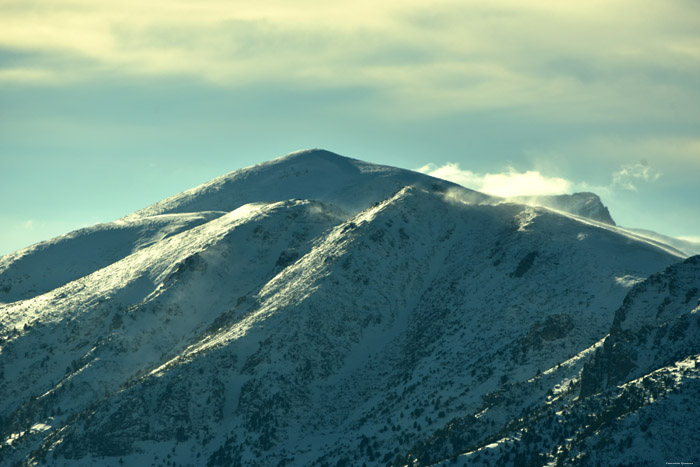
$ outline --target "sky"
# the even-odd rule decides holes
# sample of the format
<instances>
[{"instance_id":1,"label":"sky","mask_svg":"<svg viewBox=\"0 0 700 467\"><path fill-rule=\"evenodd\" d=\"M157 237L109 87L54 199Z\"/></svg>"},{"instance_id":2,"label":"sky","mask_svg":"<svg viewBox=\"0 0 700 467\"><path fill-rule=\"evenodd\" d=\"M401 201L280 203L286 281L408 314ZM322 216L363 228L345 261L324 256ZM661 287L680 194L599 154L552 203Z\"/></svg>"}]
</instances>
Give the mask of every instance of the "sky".
<instances>
[{"instance_id":1,"label":"sky","mask_svg":"<svg viewBox=\"0 0 700 467\"><path fill-rule=\"evenodd\" d=\"M523 195L591 191L598 193L619 225L649 229L673 236L700 239L700 5L696 0L614 0L578 2L539 0L330 1L119 0L0 0L0 200L0 255L90 224L111 221L217 176L304 148L323 148L353 158L431 173L495 195Z\"/></svg>"}]
</instances>

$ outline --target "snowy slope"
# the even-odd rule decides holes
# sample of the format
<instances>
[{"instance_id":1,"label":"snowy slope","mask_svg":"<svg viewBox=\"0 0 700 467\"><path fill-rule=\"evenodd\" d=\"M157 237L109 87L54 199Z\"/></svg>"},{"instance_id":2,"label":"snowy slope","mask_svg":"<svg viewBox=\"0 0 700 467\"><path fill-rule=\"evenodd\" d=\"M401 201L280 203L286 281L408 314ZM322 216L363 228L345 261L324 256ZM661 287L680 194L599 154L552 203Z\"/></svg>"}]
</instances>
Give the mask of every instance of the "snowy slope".
<instances>
[{"instance_id":1,"label":"snowy slope","mask_svg":"<svg viewBox=\"0 0 700 467\"><path fill-rule=\"evenodd\" d=\"M700 441L696 402L700 379L700 313L700 255L671 266L632 288L617 311L608 336L591 348L523 385L499 393L492 409L507 410L521 409L520 413L476 443L465 442L460 446L449 445L447 439L459 439L468 424L464 421L434 435L431 442L416 449L412 457L446 465L627 465L653 466L681 462L691 465L698 462L697 447ZM517 400L505 396L509 393L517 395Z\"/></svg>"},{"instance_id":2,"label":"snowy slope","mask_svg":"<svg viewBox=\"0 0 700 467\"><path fill-rule=\"evenodd\" d=\"M229 211L249 202L276 201L296 198L317 200L336 205L354 214L391 195L404 186L411 185L440 190L457 189L463 197L470 196L474 202L482 202L492 198L449 182L412 171L372 164L341 156L328 151L316 149L299 151L277 159L227 174L197 187L166 199L135 213L127 218L154 214L208 211Z\"/></svg>"},{"instance_id":3,"label":"snowy slope","mask_svg":"<svg viewBox=\"0 0 700 467\"><path fill-rule=\"evenodd\" d=\"M607 224L616 225L609 212L608 208L604 206L598 195L588 192L559 195L544 196L515 197L510 199L512 201L526 204L543 206L589 218Z\"/></svg>"},{"instance_id":4,"label":"snowy slope","mask_svg":"<svg viewBox=\"0 0 700 467\"><path fill-rule=\"evenodd\" d=\"M97 225L79 230L23 249L0 258L0 303L7 303L40 295L111 264L127 256L137 250L161 241L166 238L221 216L225 212L200 212L196 213L152 216Z\"/></svg>"},{"instance_id":5,"label":"snowy slope","mask_svg":"<svg viewBox=\"0 0 700 467\"><path fill-rule=\"evenodd\" d=\"M468 198L474 202L487 202L493 198L446 181L415 172L396 168L371 164L322 150L304 150L259 165L235 171L193 189L166 199L117 221L82 229L54 239L40 243L0 258L0 304L33 297L85 276L119 260L136 251L178 233L209 221L249 203L283 201L291 199L311 199L338 206L353 214L383 200L405 186L421 186L435 190L455 192L462 199Z\"/></svg>"},{"instance_id":6,"label":"snowy slope","mask_svg":"<svg viewBox=\"0 0 700 467\"><path fill-rule=\"evenodd\" d=\"M238 170L143 209L120 220L83 229L32 246L0 258L0 303L7 303L36 296L96 271L144 247L222 215L248 203L278 201L293 199L310 199L336 205L353 214L385 199L404 186L419 186L426 189L446 192L453 198L468 202L485 204L503 202L500 198L490 197L446 181L412 171L366 163L322 150L304 150L248 168ZM614 225L607 210L598 197L591 193L578 193L571 195L516 199L512 201L543 206ZM688 256L693 250L680 248ZM674 245L662 239L660 243ZM660 241L649 236L649 241Z\"/></svg>"},{"instance_id":7,"label":"snowy slope","mask_svg":"<svg viewBox=\"0 0 700 467\"><path fill-rule=\"evenodd\" d=\"M585 399L605 404L619 390L615 379L599 387L580 380L604 363L605 336L623 328L622 309L631 328L654 326L628 297L653 308L665 295L646 295L646 278L683 258L682 254L603 223L542 208L502 202L418 174L356 161L321 151L307 151L230 174L122 219L5 259L8 271L23 271L28 276L12 288L25 299L0 305L0 460L1 464L78 465L347 465L428 464L453 458L471 463L482 452L521 455L523 442L498 443L499 438L521 439L523 424L537 425L555 404L578 416L577 397L586 384L592 387ZM682 364L693 344L692 333L685 335L681 354L643 347L623 378L647 378L647 372ZM696 276L681 272L683 293L668 289L668 311L658 317L668 323L686 316L683 292ZM61 272L62 251L89 251L76 273L55 279L37 267ZM559 445L553 442L541 451L554 460ZM112 244L115 251L106 255L103 246ZM115 229L115 239L100 241Z\"/></svg>"},{"instance_id":8,"label":"snowy slope","mask_svg":"<svg viewBox=\"0 0 700 467\"><path fill-rule=\"evenodd\" d=\"M625 228L634 233L671 246L686 255L691 256L700 254L700 243L676 238L661 234L650 230L633 228Z\"/></svg>"},{"instance_id":9,"label":"snowy slope","mask_svg":"<svg viewBox=\"0 0 700 467\"><path fill-rule=\"evenodd\" d=\"M34 415L45 406L62 406L63 410L82 411L100 397L118 390L129 378L180 352L190 338L210 326L215 319L225 315L236 302L258 288L293 255L304 254L309 241L344 215L341 211L305 200L261 205L248 205L210 222L143 249L101 270L35 298L0 307L0 321L2 325L3 359L0 408L3 416L9 415L22 426L28 413ZM24 404L27 393L43 394L29 405Z\"/></svg>"}]
</instances>

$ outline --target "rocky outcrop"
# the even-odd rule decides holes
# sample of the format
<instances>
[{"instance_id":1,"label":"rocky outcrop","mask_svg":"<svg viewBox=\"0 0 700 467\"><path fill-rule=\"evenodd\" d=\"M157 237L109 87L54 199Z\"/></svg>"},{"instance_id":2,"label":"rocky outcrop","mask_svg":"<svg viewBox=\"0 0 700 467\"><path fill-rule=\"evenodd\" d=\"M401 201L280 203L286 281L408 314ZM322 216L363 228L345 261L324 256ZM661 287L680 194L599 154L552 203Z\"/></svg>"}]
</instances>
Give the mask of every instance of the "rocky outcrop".
<instances>
[{"instance_id":1,"label":"rocky outcrop","mask_svg":"<svg viewBox=\"0 0 700 467\"><path fill-rule=\"evenodd\" d=\"M700 332L700 256L694 256L681 263L672 265L663 272L652 276L632 289L616 314L609 335L602 346L584 368L581 381L581 396L585 397L644 375L692 355L700 354L700 342L697 338Z\"/></svg>"}]
</instances>

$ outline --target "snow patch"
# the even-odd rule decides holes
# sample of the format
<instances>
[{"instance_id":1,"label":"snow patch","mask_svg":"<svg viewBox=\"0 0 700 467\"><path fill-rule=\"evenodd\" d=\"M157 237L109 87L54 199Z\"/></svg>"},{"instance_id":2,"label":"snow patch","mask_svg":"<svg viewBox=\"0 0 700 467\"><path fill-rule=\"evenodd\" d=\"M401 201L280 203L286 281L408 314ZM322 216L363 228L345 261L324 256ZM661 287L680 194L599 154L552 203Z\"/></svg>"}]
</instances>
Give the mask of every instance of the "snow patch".
<instances>
[{"instance_id":1,"label":"snow patch","mask_svg":"<svg viewBox=\"0 0 700 467\"><path fill-rule=\"evenodd\" d=\"M625 275L621 276L615 277L615 282L619 285L626 288L630 288L639 283L644 281L645 278L631 275Z\"/></svg>"}]
</instances>

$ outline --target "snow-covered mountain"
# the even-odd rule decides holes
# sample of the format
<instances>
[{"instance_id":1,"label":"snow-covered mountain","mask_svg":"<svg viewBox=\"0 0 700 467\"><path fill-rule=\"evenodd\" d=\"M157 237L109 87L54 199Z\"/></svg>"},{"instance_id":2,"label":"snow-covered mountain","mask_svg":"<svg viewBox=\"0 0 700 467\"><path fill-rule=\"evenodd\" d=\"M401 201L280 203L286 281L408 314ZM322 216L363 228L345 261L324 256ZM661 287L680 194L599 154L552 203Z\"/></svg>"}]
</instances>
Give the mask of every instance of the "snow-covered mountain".
<instances>
[{"instance_id":1,"label":"snow-covered mountain","mask_svg":"<svg viewBox=\"0 0 700 467\"><path fill-rule=\"evenodd\" d=\"M588 192L581 192L570 194L515 197L510 199L512 201L527 204L545 206L557 210L575 214L607 224L616 225L609 212L608 208L603 204L598 195Z\"/></svg>"},{"instance_id":2,"label":"snow-covered mountain","mask_svg":"<svg viewBox=\"0 0 700 467\"><path fill-rule=\"evenodd\" d=\"M656 241L664 243L674 248L684 254L684 255L691 256L700 254L700 243L696 241L685 240L657 233L649 230L636 228L627 228L625 229L631 232Z\"/></svg>"},{"instance_id":3,"label":"snow-covered mountain","mask_svg":"<svg viewBox=\"0 0 700 467\"><path fill-rule=\"evenodd\" d=\"M448 193L450 197L471 203L502 203L502 198L491 197L447 181L411 171L368 163L321 150L304 150L268 162L227 174L195 188L173 196L114 222L96 225L49 240L0 258L0 303L6 303L39 295L105 267L142 248L221 216L246 204L293 199L313 199L338 206L353 215L388 197L404 186L414 186L433 191ZM524 200L603 222L599 214L607 211L595 194L575 194Z\"/></svg>"},{"instance_id":4,"label":"snow-covered mountain","mask_svg":"<svg viewBox=\"0 0 700 467\"><path fill-rule=\"evenodd\" d=\"M405 186L415 186L439 192L449 192L463 200L474 202L488 202L496 199L452 183L411 171L368 163L348 158L323 150L306 150L296 152L272 161L230 173L195 188L173 196L119 220L76 231L0 258L0 303L6 303L39 295L105 267L141 249L179 233L217 218L246 204L294 199L313 199L339 207L353 215L386 198Z\"/></svg>"},{"instance_id":5,"label":"snow-covered mountain","mask_svg":"<svg viewBox=\"0 0 700 467\"><path fill-rule=\"evenodd\" d=\"M695 321L700 283L699 261L661 243L649 241L608 224L540 207L509 203L422 174L356 161L321 150L300 152L227 175L111 223L85 229L0 258L0 357L0 464L19 465L426 465L444 462L493 465L499 456L506 465L582 464L602 460L611 448L597 444L624 437L619 459L647 459L639 444L648 431L659 440L654 462L671 449L674 440L657 432L694 389L697 325ZM652 392L644 403L614 408L634 384ZM615 411L604 420L582 422L594 406ZM677 392L652 389L660 377L676 381ZM656 417L646 431L638 431L634 416ZM675 452L691 455L692 437Z\"/></svg>"},{"instance_id":6,"label":"snow-covered mountain","mask_svg":"<svg viewBox=\"0 0 700 467\"><path fill-rule=\"evenodd\" d=\"M486 397L482 412L469 414L454 420L414 449L406 459L420 464L457 465L627 465L644 466L697 464L700 441L700 424L696 402L700 385L700 345L698 341L700 320L700 256L695 256L667 268L632 288L616 313L608 334L588 349L536 376L523 384L505 385Z\"/></svg>"}]
</instances>

